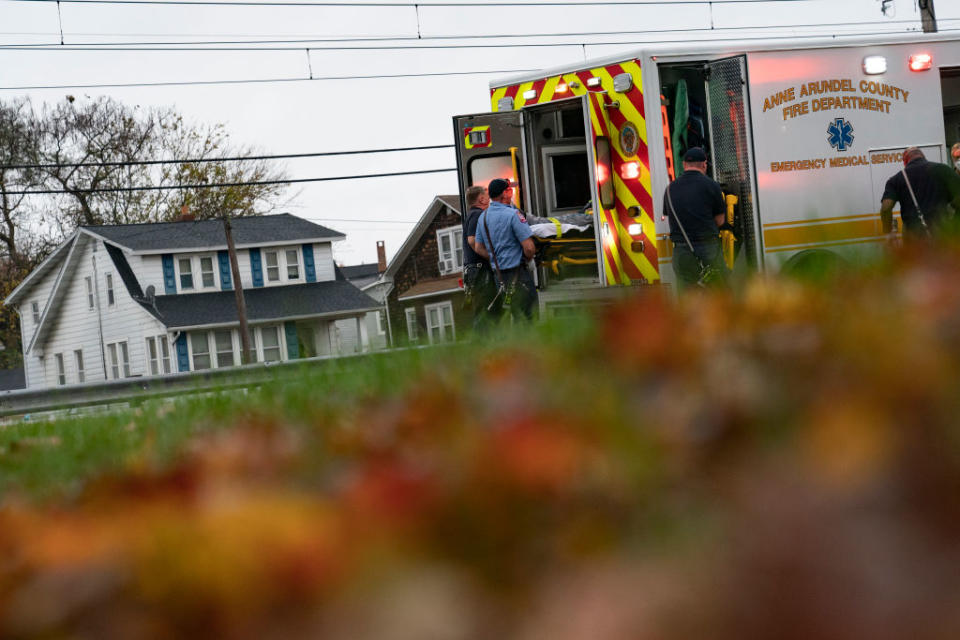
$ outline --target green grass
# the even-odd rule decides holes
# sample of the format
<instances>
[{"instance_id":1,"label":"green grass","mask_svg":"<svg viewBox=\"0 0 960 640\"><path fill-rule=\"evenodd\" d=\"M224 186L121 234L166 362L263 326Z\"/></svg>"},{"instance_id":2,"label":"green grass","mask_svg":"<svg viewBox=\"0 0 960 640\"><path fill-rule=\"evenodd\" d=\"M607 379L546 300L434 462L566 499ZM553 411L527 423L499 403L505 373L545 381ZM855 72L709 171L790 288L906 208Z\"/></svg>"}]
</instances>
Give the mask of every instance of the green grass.
<instances>
[{"instance_id":1,"label":"green grass","mask_svg":"<svg viewBox=\"0 0 960 640\"><path fill-rule=\"evenodd\" d=\"M22 422L0 427L0 495L15 495L41 501L77 496L91 480L140 466L159 471L176 462L184 447L193 437L219 429L229 428L254 416L286 425L316 425L373 403L384 403L404 393L426 374L440 374L467 382L477 361L491 352L515 351L519 356L581 339L589 333L589 319L582 314L514 331L506 330L491 336L436 347L401 350L307 364L293 371L281 369L273 380L245 391L230 390L186 396L172 400L149 400L132 409L40 422Z\"/></svg>"}]
</instances>

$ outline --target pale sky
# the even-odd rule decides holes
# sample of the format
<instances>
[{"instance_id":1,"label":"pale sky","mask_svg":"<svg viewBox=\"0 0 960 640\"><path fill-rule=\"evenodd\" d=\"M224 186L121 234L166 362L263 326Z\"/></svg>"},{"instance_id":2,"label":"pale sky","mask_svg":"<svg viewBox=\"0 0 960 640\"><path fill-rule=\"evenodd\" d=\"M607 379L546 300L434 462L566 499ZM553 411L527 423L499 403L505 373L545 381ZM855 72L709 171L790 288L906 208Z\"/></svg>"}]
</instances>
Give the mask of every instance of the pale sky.
<instances>
[{"instance_id":1,"label":"pale sky","mask_svg":"<svg viewBox=\"0 0 960 640\"><path fill-rule=\"evenodd\" d=\"M272 46L297 47L290 51L31 51L0 49L0 98L28 95L35 104L60 100L66 95L108 95L128 104L173 106L193 122L223 123L236 145L252 145L263 153L278 154L452 144L452 115L489 111L489 81L507 74L246 84L125 88L9 90L22 86L292 78L316 77L532 69L555 66L640 47L644 42L819 33L884 32L920 29L915 0L893 0L891 15L882 16L880 0L818 0L717 3L663 0L660 4L590 6L330 7L200 6L60 3L60 20L56 3L0 1L0 45L59 43L61 19L65 45L90 43L285 40L370 37L415 38L419 32L423 40L377 41L376 45L565 43L558 47L332 51L320 48L354 46L349 43L279 43ZM291 185L288 193L294 199L282 209L345 233L348 239L335 245L335 258L344 265L376 261L376 240L384 240L392 257L435 195L458 192L454 172L425 175ZM284 161L291 178L303 178L455 167L453 151L446 150ZM936 0L941 31L960 28L960 1ZM468 35L505 36L468 41L457 38Z\"/></svg>"}]
</instances>

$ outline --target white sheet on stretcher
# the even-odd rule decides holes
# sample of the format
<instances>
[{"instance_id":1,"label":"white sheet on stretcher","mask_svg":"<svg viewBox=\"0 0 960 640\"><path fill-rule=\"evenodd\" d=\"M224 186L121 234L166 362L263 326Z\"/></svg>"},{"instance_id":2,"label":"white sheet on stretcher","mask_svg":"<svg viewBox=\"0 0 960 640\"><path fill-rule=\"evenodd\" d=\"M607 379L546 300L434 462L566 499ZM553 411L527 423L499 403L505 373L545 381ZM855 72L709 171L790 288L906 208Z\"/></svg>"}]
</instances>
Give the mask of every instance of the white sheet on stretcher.
<instances>
[{"instance_id":1,"label":"white sheet on stretcher","mask_svg":"<svg viewBox=\"0 0 960 640\"><path fill-rule=\"evenodd\" d=\"M530 225L532 231L535 236L541 238L551 238L558 237L558 225L554 223L545 224L536 224ZM564 223L560 223L559 226L561 236L566 234L571 231L583 232L593 227L590 225L577 225Z\"/></svg>"}]
</instances>

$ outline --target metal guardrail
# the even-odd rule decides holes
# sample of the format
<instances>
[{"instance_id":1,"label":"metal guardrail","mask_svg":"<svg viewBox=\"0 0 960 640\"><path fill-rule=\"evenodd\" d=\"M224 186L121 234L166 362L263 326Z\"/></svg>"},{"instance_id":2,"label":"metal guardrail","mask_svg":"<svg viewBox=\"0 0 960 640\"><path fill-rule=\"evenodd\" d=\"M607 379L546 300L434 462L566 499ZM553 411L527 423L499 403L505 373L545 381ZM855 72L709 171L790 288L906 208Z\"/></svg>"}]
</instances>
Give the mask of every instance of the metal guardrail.
<instances>
[{"instance_id":1,"label":"metal guardrail","mask_svg":"<svg viewBox=\"0 0 960 640\"><path fill-rule=\"evenodd\" d=\"M0 418L126 403L134 404L149 400L199 393L251 387L280 378L294 376L305 366L315 366L346 359L367 359L380 357L396 349L338 356L324 356L267 364L258 363L236 367L144 377L135 377L99 383L69 385L43 389L0 392Z\"/></svg>"}]
</instances>

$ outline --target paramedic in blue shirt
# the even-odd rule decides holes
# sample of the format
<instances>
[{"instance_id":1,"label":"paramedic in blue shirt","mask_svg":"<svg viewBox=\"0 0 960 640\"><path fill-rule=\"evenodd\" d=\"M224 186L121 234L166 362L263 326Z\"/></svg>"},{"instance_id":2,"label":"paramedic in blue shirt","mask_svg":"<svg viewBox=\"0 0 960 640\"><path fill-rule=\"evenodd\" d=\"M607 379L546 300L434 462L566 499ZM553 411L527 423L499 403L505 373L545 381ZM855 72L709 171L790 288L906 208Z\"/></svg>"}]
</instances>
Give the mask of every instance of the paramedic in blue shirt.
<instances>
[{"instance_id":1,"label":"paramedic in blue shirt","mask_svg":"<svg viewBox=\"0 0 960 640\"><path fill-rule=\"evenodd\" d=\"M535 249L530 226L521 220L517 210L511 205L515 184L503 179L493 179L487 189L491 204L480 217L477 224L475 249L481 256L488 258L496 276L503 289L494 304L499 305L507 301L514 319L531 319L536 296L535 285L526 264L534 255Z\"/></svg>"}]
</instances>

